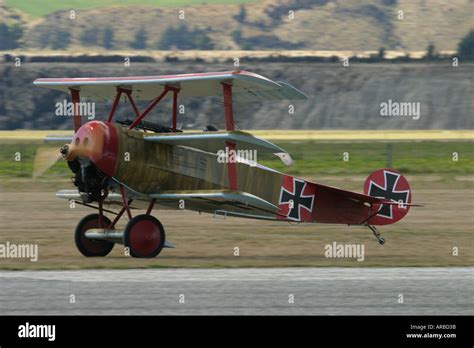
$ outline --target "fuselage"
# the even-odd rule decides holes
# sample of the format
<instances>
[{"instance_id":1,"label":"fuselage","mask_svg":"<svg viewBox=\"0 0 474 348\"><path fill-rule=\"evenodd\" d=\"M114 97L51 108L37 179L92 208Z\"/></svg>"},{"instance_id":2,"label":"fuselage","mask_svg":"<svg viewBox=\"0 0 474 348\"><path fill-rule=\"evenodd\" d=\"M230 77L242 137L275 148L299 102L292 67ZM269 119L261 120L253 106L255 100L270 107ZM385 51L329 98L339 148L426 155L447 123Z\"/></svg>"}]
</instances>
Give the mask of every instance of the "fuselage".
<instances>
[{"instance_id":1,"label":"fuselage","mask_svg":"<svg viewBox=\"0 0 474 348\"><path fill-rule=\"evenodd\" d=\"M310 222L350 224L359 225L372 214L377 214L380 205L367 204L365 196L296 178L257 164L253 165L239 159L232 164L220 162L218 154L204 151L192 147L166 144L145 139L146 133L109 122L91 121L79 128L66 152L66 159L87 158L105 175L130 191L144 197L145 202L151 200L154 195L173 195L174 198L180 194L196 194L197 199L186 204L186 209L214 213L221 208L236 214L248 213L257 219L257 215L277 219ZM234 192L238 194L249 194L268 203L275 208L271 210L242 205L237 198L235 203L222 206L215 202L206 201L205 194L209 192ZM402 206L389 208L395 212L402 211L397 217L383 220L379 224L393 223L406 215L408 209ZM232 165L237 175L230 175ZM179 209L176 204L171 203L172 209ZM156 204L166 204L164 199ZM226 143L222 143L222 151L226 147ZM398 172L392 175L399 177ZM100 176L96 188L100 183Z\"/></svg>"},{"instance_id":2,"label":"fuselage","mask_svg":"<svg viewBox=\"0 0 474 348\"><path fill-rule=\"evenodd\" d=\"M91 121L81 127L73 137L69 155L85 155L103 172L125 186L141 194L147 195L162 193L167 191L182 192L213 190L230 190L231 186L229 180L229 163L221 163L217 154L185 146L171 145L144 140L145 132L136 130L131 130L118 124L95 121ZM254 195L278 206L280 191L284 174L260 165L253 165L238 160L234 163L237 173L237 190ZM227 146L223 143L222 151Z\"/></svg>"},{"instance_id":3,"label":"fuselage","mask_svg":"<svg viewBox=\"0 0 474 348\"><path fill-rule=\"evenodd\" d=\"M118 153L113 177L124 184L143 194L151 194L166 191L181 191L226 190L230 189L229 177L228 172L230 166L226 163L220 163L216 154L189 147L163 144L144 140L144 132L127 129L118 125L111 125L117 129ZM278 172L262 166L237 161L235 164L237 168L237 189L254 195L278 205L279 194L283 175ZM223 143L223 151L226 144Z\"/></svg>"}]
</instances>

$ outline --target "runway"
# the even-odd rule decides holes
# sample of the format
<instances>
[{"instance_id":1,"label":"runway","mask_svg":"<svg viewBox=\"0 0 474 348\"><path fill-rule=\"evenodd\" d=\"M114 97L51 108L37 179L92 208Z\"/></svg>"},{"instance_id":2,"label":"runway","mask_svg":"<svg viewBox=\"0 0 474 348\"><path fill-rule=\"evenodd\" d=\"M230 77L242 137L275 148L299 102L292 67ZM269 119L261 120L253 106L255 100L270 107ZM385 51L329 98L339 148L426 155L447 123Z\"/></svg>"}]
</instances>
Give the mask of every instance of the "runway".
<instances>
[{"instance_id":1,"label":"runway","mask_svg":"<svg viewBox=\"0 0 474 348\"><path fill-rule=\"evenodd\" d=\"M0 271L0 315L6 315L185 315L370 315L374 314L423 315L474 315L474 268L295 268L183 269L88 270L66 271Z\"/></svg>"}]
</instances>

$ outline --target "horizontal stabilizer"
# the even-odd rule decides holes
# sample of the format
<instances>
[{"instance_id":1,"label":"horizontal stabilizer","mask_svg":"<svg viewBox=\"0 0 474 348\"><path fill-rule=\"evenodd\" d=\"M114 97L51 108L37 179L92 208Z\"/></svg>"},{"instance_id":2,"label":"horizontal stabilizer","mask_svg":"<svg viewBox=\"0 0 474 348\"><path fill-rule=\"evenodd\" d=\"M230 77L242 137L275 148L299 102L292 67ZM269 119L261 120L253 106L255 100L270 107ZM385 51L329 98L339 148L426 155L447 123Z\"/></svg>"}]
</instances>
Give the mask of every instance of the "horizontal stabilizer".
<instances>
[{"instance_id":1,"label":"horizontal stabilizer","mask_svg":"<svg viewBox=\"0 0 474 348\"><path fill-rule=\"evenodd\" d=\"M420 207L424 207L424 205L408 203L404 203L388 200L382 200L384 201L379 204L389 205L400 206L408 206L413 207L411 206Z\"/></svg>"}]
</instances>

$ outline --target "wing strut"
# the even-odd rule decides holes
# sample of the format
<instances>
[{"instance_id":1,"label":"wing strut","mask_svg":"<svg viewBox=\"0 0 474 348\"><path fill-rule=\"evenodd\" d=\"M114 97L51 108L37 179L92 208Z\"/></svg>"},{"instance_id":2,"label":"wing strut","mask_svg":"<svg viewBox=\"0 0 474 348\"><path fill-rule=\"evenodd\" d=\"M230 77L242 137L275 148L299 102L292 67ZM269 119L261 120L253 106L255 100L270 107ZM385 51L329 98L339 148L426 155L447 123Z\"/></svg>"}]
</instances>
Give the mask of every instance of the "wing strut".
<instances>
[{"instance_id":1,"label":"wing strut","mask_svg":"<svg viewBox=\"0 0 474 348\"><path fill-rule=\"evenodd\" d=\"M136 118L129 127L129 129L133 129L138 124L139 124L146 115L165 97L167 93L171 91L173 92L172 115L172 128L175 133L177 129L177 99L179 88L166 85L162 93L152 100L143 112L140 113L134 100L132 96L132 90L119 87L116 88L116 93L108 117L107 122L112 122L117 106L123 93L127 96L130 102L132 108L136 116ZM76 91L78 96L79 91L74 90L70 89L74 100L74 94Z\"/></svg>"},{"instance_id":2,"label":"wing strut","mask_svg":"<svg viewBox=\"0 0 474 348\"><path fill-rule=\"evenodd\" d=\"M107 122L111 122L113 118L116 108L120 100L121 95L123 91L123 89L121 88L117 88L117 92L115 97L108 117Z\"/></svg>"},{"instance_id":3,"label":"wing strut","mask_svg":"<svg viewBox=\"0 0 474 348\"><path fill-rule=\"evenodd\" d=\"M78 105L80 101L80 92L78 89L74 89L70 88L71 98L72 100L74 113L73 114L73 123L74 131L76 131L81 127L82 123L81 115L79 113L79 105Z\"/></svg>"},{"instance_id":4,"label":"wing strut","mask_svg":"<svg viewBox=\"0 0 474 348\"><path fill-rule=\"evenodd\" d=\"M224 102L224 109L226 128L229 131L233 131L235 128L233 116L232 90L232 85L228 83L222 82ZM231 157L230 153L235 151L236 145L234 142L225 141L225 146L229 149L228 153L227 162L228 177L229 187L232 190L238 190L237 179L237 166L235 162L230 160L231 158L235 158L235 156Z\"/></svg>"},{"instance_id":5,"label":"wing strut","mask_svg":"<svg viewBox=\"0 0 474 348\"><path fill-rule=\"evenodd\" d=\"M177 130L177 100L179 89L174 89L173 92L173 96L172 115L172 128L173 132L176 132Z\"/></svg>"},{"instance_id":6,"label":"wing strut","mask_svg":"<svg viewBox=\"0 0 474 348\"><path fill-rule=\"evenodd\" d=\"M224 109L226 125L226 128L229 132L229 130L233 131L235 127L234 125L233 112L232 91L232 85L228 83L222 82L223 89L224 103Z\"/></svg>"},{"instance_id":7,"label":"wing strut","mask_svg":"<svg viewBox=\"0 0 474 348\"><path fill-rule=\"evenodd\" d=\"M169 86L165 86L165 88L162 93L151 102L150 103L147 107L135 120L130 126L129 129L133 129L154 107L162 100L169 91L173 91L174 94L173 99L173 121L175 124L175 110L176 112L175 104L175 100L177 103L177 94L179 90L178 88L173 87Z\"/></svg>"}]
</instances>

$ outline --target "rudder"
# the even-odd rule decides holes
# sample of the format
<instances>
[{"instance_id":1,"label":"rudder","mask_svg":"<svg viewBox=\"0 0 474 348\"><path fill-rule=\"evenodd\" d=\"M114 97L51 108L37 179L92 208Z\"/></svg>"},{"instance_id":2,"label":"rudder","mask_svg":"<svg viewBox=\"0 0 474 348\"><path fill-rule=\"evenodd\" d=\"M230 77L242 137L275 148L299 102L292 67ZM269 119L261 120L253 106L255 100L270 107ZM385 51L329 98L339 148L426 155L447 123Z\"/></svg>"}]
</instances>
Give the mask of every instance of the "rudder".
<instances>
[{"instance_id":1,"label":"rudder","mask_svg":"<svg viewBox=\"0 0 474 348\"><path fill-rule=\"evenodd\" d=\"M400 203L399 205L377 204L372 207L374 216L370 218L370 225L385 225L394 223L402 219L409 211L412 195L410 187L407 180L402 174L395 170L387 168L383 168L372 173L366 180L364 186L364 193L371 196L388 199Z\"/></svg>"}]
</instances>

